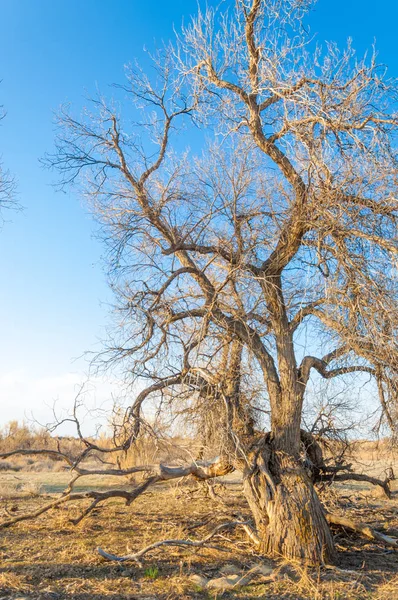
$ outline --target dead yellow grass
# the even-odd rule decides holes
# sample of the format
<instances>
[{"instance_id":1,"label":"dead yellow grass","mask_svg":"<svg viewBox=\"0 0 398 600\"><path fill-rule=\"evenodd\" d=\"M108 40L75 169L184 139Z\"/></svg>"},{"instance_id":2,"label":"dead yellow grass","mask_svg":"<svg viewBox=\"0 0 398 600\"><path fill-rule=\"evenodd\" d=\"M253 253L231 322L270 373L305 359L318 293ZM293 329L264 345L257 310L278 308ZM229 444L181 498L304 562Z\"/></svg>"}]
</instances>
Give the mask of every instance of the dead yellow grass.
<instances>
[{"instance_id":1,"label":"dead yellow grass","mask_svg":"<svg viewBox=\"0 0 398 600\"><path fill-rule=\"evenodd\" d=\"M155 599L166 600L209 599L221 596L194 586L189 577L195 573L211 578L217 577L224 565L231 563L246 572L263 559L257 555L241 530L226 533L214 542L225 548L226 552L205 548L195 551L178 548L165 548L146 555L142 569L134 563L117 564L104 561L96 551L97 547L119 554L135 551L159 539L182 538L201 539L220 522L232 520L231 514L238 512L249 517L249 512L239 493L239 482L233 482L222 494L237 503L232 507L222 507L204 495L204 489L193 484L178 486L161 486L141 497L128 508L119 500L110 501L101 510L96 510L76 527L69 519L78 515L82 507L78 505L59 508L35 521L25 522L1 532L0 545L0 588L3 593L14 597L17 591L41 598L59 597L63 599L88 600ZM297 600L392 600L397 597L398 554L368 540L336 530L339 559L338 569L311 569L297 563L274 562L272 576L267 578L255 577L251 585L227 591L221 597L245 599L258 598ZM337 496L334 500L336 507L362 520L398 527L398 501L372 500L353 495L351 503ZM44 500L30 496L7 502L7 509L15 511L31 509ZM189 527L206 523L194 530Z\"/></svg>"},{"instance_id":2,"label":"dead yellow grass","mask_svg":"<svg viewBox=\"0 0 398 600\"><path fill-rule=\"evenodd\" d=\"M196 487L195 483L161 485L140 498L128 508L119 500L113 500L74 527L70 519L78 516L83 507L79 504L60 507L34 521L27 521L0 533L0 596L13 597L19 592L33 598L56 598L81 600L156 599L172 600L221 597L242 599L261 598L295 600L398 600L398 554L371 541L340 531L335 531L339 560L338 569L311 569L297 563L273 562L273 575L267 578L255 577L250 585L218 594L195 587L189 577L195 573L211 578L217 577L224 565L230 562L246 572L263 559L256 554L242 531L227 532L215 542L227 552L204 548L194 551L175 548L162 549L146 556L142 570L135 564L120 564L105 562L95 550L99 546L108 551L123 555L165 538L184 538L201 539L220 522L233 520L236 512L249 517L250 513L240 493L239 473L226 477L230 482L222 493L237 502L232 508L222 507L204 495L205 487ZM63 491L69 479L69 473L59 468L59 462L49 461L26 465L15 461L18 471L0 470L0 517L36 508L48 499L37 497L40 492L52 495ZM374 486L361 482L348 482L326 490L323 498L328 508L357 520L398 531L398 499L386 500ZM351 449L354 469L382 478L386 468L392 466L398 476L398 458L387 443L359 442ZM80 479L76 490L99 489L132 485L127 478L91 476ZM145 453L149 448L143 448L140 458L152 462L156 457ZM189 527L202 522L208 523L195 529ZM137 457L126 457L133 464Z\"/></svg>"},{"instance_id":3,"label":"dead yellow grass","mask_svg":"<svg viewBox=\"0 0 398 600\"><path fill-rule=\"evenodd\" d=\"M33 586L26 581L26 577L21 575L16 574L12 572L2 572L0 575L0 591L14 591L23 592L31 590Z\"/></svg>"},{"instance_id":4,"label":"dead yellow grass","mask_svg":"<svg viewBox=\"0 0 398 600\"><path fill-rule=\"evenodd\" d=\"M398 597L398 575L396 575L384 583L381 584L378 588L375 596L375 600L396 600Z\"/></svg>"}]
</instances>

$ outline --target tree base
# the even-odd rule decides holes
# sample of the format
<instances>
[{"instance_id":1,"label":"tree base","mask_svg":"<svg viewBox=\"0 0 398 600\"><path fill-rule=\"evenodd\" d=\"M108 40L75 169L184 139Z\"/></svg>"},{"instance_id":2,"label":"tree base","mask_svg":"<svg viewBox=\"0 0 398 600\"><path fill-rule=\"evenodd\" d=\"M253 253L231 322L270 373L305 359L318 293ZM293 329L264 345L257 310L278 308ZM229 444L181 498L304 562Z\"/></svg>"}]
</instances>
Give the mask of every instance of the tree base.
<instances>
[{"instance_id":1,"label":"tree base","mask_svg":"<svg viewBox=\"0 0 398 600\"><path fill-rule=\"evenodd\" d=\"M261 550L268 555L301 560L313 565L332 563L336 557L333 540L323 509L311 480L298 460L279 451L273 453L269 447L256 455L255 467L244 473L244 489L247 500L253 513L261 543Z\"/></svg>"}]
</instances>

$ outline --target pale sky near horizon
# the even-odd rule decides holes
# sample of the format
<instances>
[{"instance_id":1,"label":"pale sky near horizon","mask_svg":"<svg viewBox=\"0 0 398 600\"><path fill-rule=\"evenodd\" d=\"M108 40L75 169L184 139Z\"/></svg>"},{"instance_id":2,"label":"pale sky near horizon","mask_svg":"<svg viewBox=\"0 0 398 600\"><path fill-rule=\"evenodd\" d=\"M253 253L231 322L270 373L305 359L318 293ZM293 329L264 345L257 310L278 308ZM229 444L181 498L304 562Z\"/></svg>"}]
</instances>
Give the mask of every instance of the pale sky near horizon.
<instances>
[{"instance_id":1,"label":"pale sky near horizon","mask_svg":"<svg viewBox=\"0 0 398 600\"><path fill-rule=\"evenodd\" d=\"M23 212L3 214L6 220L0 232L0 312L1 328L0 363L0 428L11 419L22 419L32 413L42 422L51 419L50 407L57 398L61 407L73 403L76 386L85 379L88 363L82 356L85 351L99 351L112 298L106 284L101 257L101 244L93 237L95 226L84 204L75 192L63 193L55 191L51 184L57 177L40 166L39 159L53 148L54 135L53 114L61 104L70 102L76 114L84 107L86 96L94 95L97 88L111 97L110 83L123 82L124 65L135 59L144 59L143 47L151 49L156 41L173 39L173 30L196 12L197 0L171 0L167 2L126 0L0 0L0 104L7 109L7 117L0 125L0 156L17 180L19 201L25 208ZM310 20L312 33L320 40L335 40L342 46L350 35L360 55L376 41L380 62L388 64L391 76L398 76L398 58L396 54L396 24L398 17L398 3L394 0L380 0L376 3L369 0L319 0ZM97 390L97 402L102 403L117 387L114 381L93 380Z\"/></svg>"}]
</instances>

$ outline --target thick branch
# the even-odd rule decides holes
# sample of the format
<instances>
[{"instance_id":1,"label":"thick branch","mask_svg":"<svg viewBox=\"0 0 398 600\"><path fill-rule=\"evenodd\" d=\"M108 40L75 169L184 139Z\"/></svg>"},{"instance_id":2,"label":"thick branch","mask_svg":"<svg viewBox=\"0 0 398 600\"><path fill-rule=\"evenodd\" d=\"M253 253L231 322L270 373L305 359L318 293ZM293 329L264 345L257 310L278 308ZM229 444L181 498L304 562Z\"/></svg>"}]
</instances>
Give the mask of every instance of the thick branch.
<instances>
[{"instance_id":1,"label":"thick branch","mask_svg":"<svg viewBox=\"0 0 398 600\"><path fill-rule=\"evenodd\" d=\"M368 525L357 523L347 518L338 516L333 514L327 513L325 516L327 521L329 524L341 526L345 528L350 529L363 535L369 538L374 540L379 541L389 546L392 546L398 548L398 539L390 537L375 530Z\"/></svg>"},{"instance_id":2,"label":"thick branch","mask_svg":"<svg viewBox=\"0 0 398 600\"><path fill-rule=\"evenodd\" d=\"M339 481L357 481L366 482L372 484L372 485L381 487L388 498L391 498L391 494L390 483L394 478L394 476L388 477L384 480L369 476L365 474L361 474L349 472L347 473L321 474L319 478L321 482L322 481L327 481L329 480L334 482Z\"/></svg>"}]
</instances>

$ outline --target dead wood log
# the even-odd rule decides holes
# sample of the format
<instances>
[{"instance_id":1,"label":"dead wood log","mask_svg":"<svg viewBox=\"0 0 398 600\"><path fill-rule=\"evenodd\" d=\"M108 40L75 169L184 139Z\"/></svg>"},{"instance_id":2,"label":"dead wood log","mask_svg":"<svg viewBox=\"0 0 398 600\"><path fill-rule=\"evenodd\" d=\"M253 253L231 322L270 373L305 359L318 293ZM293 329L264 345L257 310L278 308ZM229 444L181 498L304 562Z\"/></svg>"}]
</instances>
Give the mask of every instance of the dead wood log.
<instances>
[{"instance_id":1,"label":"dead wood log","mask_svg":"<svg viewBox=\"0 0 398 600\"><path fill-rule=\"evenodd\" d=\"M28 513L24 513L4 522L0 523L0 529L3 529L22 521L35 518L63 504L74 501L80 500L93 499L92 503L84 512L82 517L75 520L79 522L100 503L112 498L123 498L128 506L130 504L150 486L159 480L158 476L153 476L144 481L141 485L130 491L119 489L113 489L106 491L98 491L76 492L67 494L55 499L34 511Z\"/></svg>"}]
</instances>

